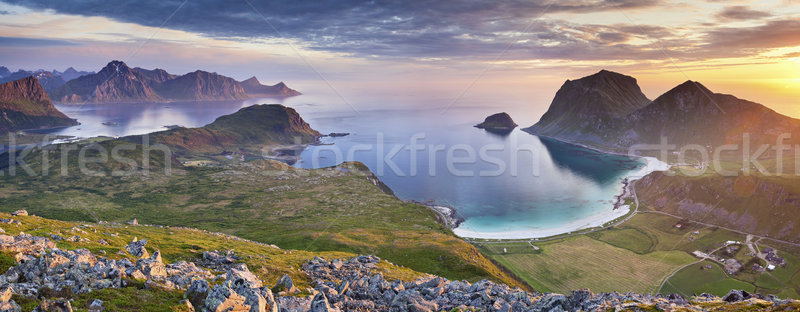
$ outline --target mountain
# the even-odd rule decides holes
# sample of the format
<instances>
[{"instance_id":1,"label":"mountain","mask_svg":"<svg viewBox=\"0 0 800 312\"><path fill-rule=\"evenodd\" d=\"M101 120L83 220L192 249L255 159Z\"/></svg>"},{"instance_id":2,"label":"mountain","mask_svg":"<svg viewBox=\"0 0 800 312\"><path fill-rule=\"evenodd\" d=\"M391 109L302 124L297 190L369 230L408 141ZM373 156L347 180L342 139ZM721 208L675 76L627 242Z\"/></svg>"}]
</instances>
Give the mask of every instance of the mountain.
<instances>
[{"instance_id":1,"label":"mountain","mask_svg":"<svg viewBox=\"0 0 800 312\"><path fill-rule=\"evenodd\" d=\"M56 70L51 71L53 74L59 76L65 81L69 81L71 80L85 75L94 74L94 72L86 71L78 71L73 68L74 67L68 67L64 72L60 72Z\"/></svg>"},{"instance_id":2,"label":"mountain","mask_svg":"<svg viewBox=\"0 0 800 312\"><path fill-rule=\"evenodd\" d=\"M800 133L800 121L780 114L760 104L738 98L731 95L715 93L698 82L688 81L668 91L651 102L641 92L634 78L607 71L573 81L567 81L558 92L546 114L536 124L523 130L533 134L550 137L564 141L586 145L605 150L624 151L634 144L658 144L663 136L671 144L683 145L688 144L711 145L716 146L729 143L741 143L745 134L749 134L751 144L772 143L783 133ZM795 135L788 142L800 142L800 135Z\"/></svg>"},{"instance_id":3,"label":"mountain","mask_svg":"<svg viewBox=\"0 0 800 312\"><path fill-rule=\"evenodd\" d=\"M568 80L563 84L556 94L548 110L535 125L522 130L535 134L552 137L569 141L576 141L602 144L612 139L606 128L616 128L619 119L640 108L646 106L650 102L640 89L635 78L606 70L602 70L597 73L574 81Z\"/></svg>"},{"instance_id":4,"label":"mountain","mask_svg":"<svg viewBox=\"0 0 800 312\"><path fill-rule=\"evenodd\" d=\"M281 82L273 86L261 85L255 77L240 83L232 78L215 73L199 70L183 75L173 75L162 69L129 68L126 64L120 61L112 61L98 73L85 75L69 81L60 88L55 89L51 93L52 97L60 102L71 103L166 102L171 101L200 101L237 100L249 98L249 95L260 96L291 96L301 94Z\"/></svg>"},{"instance_id":5,"label":"mountain","mask_svg":"<svg viewBox=\"0 0 800 312\"><path fill-rule=\"evenodd\" d=\"M272 96L287 97L301 95L301 93L288 87L285 83L281 82L277 84L272 86L266 85L261 84L259 80L254 76L246 80L240 82L245 91L248 95L263 96Z\"/></svg>"},{"instance_id":6,"label":"mountain","mask_svg":"<svg viewBox=\"0 0 800 312\"><path fill-rule=\"evenodd\" d=\"M509 132L518 126L508 114L504 112L488 116L483 122L475 126L475 127L489 131L500 132Z\"/></svg>"},{"instance_id":7,"label":"mountain","mask_svg":"<svg viewBox=\"0 0 800 312\"><path fill-rule=\"evenodd\" d=\"M43 87L37 79L31 76L18 80L0 84L0 133L27 129L61 127L76 125L78 123L73 119L69 118L54 107Z\"/></svg>"},{"instance_id":8,"label":"mountain","mask_svg":"<svg viewBox=\"0 0 800 312\"><path fill-rule=\"evenodd\" d=\"M86 75L69 81L63 86L51 92L53 98L60 102L75 103L92 102L96 103L119 102L154 102L164 100L153 89L147 81L146 77L140 73L131 69L124 63L120 61L112 61L99 72L95 74Z\"/></svg>"},{"instance_id":9,"label":"mountain","mask_svg":"<svg viewBox=\"0 0 800 312\"><path fill-rule=\"evenodd\" d=\"M157 68L152 70L149 70L138 67L136 67L132 69L140 73L145 76L149 80L154 82L159 83L179 77L169 73L162 69Z\"/></svg>"},{"instance_id":10,"label":"mountain","mask_svg":"<svg viewBox=\"0 0 800 312\"><path fill-rule=\"evenodd\" d=\"M155 88L162 97L172 100L232 100L249 98L242 86L234 79L214 73L210 73L205 71L198 70L173 79L166 80L155 85Z\"/></svg>"},{"instance_id":11,"label":"mountain","mask_svg":"<svg viewBox=\"0 0 800 312\"><path fill-rule=\"evenodd\" d=\"M11 74L10 70L6 67L4 66L0 66L0 78L2 78L7 76Z\"/></svg>"}]
</instances>

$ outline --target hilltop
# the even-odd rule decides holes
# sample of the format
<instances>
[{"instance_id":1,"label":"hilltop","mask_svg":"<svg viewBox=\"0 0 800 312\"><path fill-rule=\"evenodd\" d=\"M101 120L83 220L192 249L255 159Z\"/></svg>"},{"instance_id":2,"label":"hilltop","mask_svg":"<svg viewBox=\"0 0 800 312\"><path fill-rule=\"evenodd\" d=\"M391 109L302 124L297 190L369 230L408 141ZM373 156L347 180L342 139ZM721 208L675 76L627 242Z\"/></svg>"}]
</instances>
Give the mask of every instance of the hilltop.
<instances>
[{"instance_id":1,"label":"hilltop","mask_svg":"<svg viewBox=\"0 0 800 312\"><path fill-rule=\"evenodd\" d=\"M0 120L0 135L12 131L43 128L62 127L70 126L79 124L73 119L71 119L55 108L38 79L32 77L22 78L22 79L0 84Z\"/></svg>"},{"instance_id":2,"label":"hilltop","mask_svg":"<svg viewBox=\"0 0 800 312\"><path fill-rule=\"evenodd\" d=\"M172 101L202 101L235 100L245 99L254 96L277 96L281 97L299 95L297 91L291 89L282 83L271 86L262 85L256 80L250 79L240 83L232 78L215 73L199 70L183 75L173 75L162 69L156 69L150 70L137 67L132 69L122 61L112 61L96 74L88 74L66 82L60 87L52 90L52 97L60 102L69 103L165 102Z\"/></svg>"}]
</instances>

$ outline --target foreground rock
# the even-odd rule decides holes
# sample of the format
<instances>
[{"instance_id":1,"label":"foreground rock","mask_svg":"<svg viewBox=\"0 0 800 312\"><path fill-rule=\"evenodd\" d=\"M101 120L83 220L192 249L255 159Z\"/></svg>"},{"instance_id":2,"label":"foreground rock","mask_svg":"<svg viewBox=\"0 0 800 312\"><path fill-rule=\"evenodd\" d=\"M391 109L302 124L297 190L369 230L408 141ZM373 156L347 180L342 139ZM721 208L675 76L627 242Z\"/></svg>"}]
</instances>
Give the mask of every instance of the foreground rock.
<instances>
[{"instance_id":1,"label":"foreground rock","mask_svg":"<svg viewBox=\"0 0 800 312\"><path fill-rule=\"evenodd\" d=\"M185 289L184 299L180 304L195 311L300 312L365 311L566 311L647 311L651 310L680 311L730 311L746 309L796 311L800 306L800 301L781 300L773 296L766 297L741 291L732 291L722 298L706 294L693 297L608 293L595 294L587 290L574 291L570 294L534 293L485 280L474 283L449 280L431 275L412 281L388 281L377 271L382 260L374 256L360 256L345 260L314 258L303 265L302 270L313 282L314 288L301 293L288 275L282 276L272 288L250 271L232 251L204 253L200 262L226 270L218 276L192 262L181 261L165 265L158 248L150 256L136 259L135 263L127 259L115 260L95 255L86 249L60 250L47 238L22 234L15 237L0 235L0 250L16 250L18 264L8 269L0 278L0 311L20 311L19 305L11 299L12 294L29 298L43 297L47 294L69 293L82 294L101 289L125 287L128 279L144 280L147 288L165 290ZM73 311L69 300L44 298L35 311ZM132 255L138 257L146 253L146 240L140 240L127 246ZM90 305L89 311L103 311L103 301L96 300Z\"/></svg>"}]
</instances>

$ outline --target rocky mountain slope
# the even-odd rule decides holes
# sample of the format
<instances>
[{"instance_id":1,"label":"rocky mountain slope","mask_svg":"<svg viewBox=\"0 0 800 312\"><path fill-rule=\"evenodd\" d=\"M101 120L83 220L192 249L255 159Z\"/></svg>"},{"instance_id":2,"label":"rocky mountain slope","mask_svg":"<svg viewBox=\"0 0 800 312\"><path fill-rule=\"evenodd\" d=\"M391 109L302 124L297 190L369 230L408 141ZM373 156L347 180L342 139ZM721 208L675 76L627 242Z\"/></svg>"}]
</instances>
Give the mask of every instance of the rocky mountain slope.
<instances>
[{"instance_id":1,"label":"rocky mountain slope","mask_svg":"<svg viewBox=\"0 0 800 312\"><path fill-rule=\"evenodd\" d=\"M28 216L27 211L17 210L0 229L6 234L0 235L0 256L5 264L1 271L0 305L5 311L44 310L71 311L75 310L220 311L307 311L318 312L351 311L608 311L680 310L685 311L732 311L755 308L766 311L794 310L800 307L800 302L756 295L741 291L732 291L722 298L704 294L692 297L607 293L595 294L588 290L577 290L567 295L530 292L485 280L476 282L456 281L412 271L372 256L355 256L342 253L313 253L283 249L228 235L192 229L106 223L67 223ZM223 247L223 251L209 249Z\"/></svg>"},{"instance_id":2,"label":"rocky mountain slope","mask_svg":"<svg viewBox=\"0 0 800 312\"><path fill-rule=\"evenodd\" d=\"M0 84L0 133L5 133L11 131L30 129L60 127L76 125L78 123L73 119L69 118L54 107L45 91L37 78L29 77L14 81Z\"/></svg>"},{"instance_id":3,"label":"rocky mountain slope","mask_svg":"<svg viewBox=\"0 0 800 312\"><path fill-rule=\"evenodd\" d=\"M295 90L288 87L285 83L281 82L271 86L261 84L259 80L254 76L250 78L240 82L245 91L248 95L255 96L272 96L287 97L301 95L301 93Z\"/></svg>"},{"instance_id":4,"label":"rocky mountain slope","mask_svg":"<svg viewBox=\"0 0 800 312\"><path fill-rule=\"evenodd\" d=\"M136 67L132 70L139 72L149 80L156 83L161 83L173 79L177 78L178 76L169 73L162 69L157 68L152 70L149 70L138 67Z\"/></svg>"},{"instance_id":5,"label":"rocky mountain slope","mask_svg":"<svg viewBox=\"0 0 800 312\"><path fill-rule=\"evenodd\" d=\"M291 96L301 94L282 83L271 86L262 85L253 78L240 83L232 78L217 74L199 70L183 75L173 75L162 69L149 70L141 68L130 68L124 63L120 61L113 61L96 74L86 75L70 81L51 92L52 97L60 102L71 103L165 102L172 101L201 101L234 100L247 99L250 95L259 96Z\"/></svg>"}]
</instances>

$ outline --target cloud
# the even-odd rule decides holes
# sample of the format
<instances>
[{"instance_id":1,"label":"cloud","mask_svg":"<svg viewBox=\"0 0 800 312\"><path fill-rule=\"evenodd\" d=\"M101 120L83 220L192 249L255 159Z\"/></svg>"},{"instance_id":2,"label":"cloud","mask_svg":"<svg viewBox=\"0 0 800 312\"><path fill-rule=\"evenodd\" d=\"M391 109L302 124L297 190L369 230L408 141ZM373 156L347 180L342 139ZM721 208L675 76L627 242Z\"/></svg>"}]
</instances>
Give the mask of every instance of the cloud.
<instances>
[{"instance_id":1,"label":"cloud","mask_svg":"<svg viewBox=\"0 0 800 312\"><path fill-rule=\"evenodd\" d=\"M726 20L752 20L759 19L772 16L769 12L754 10L746 6L728 6L722 11L716 14L719 19Z\"/></svg>"},{"instance_id":2,"label":"cloud","mask_svg":"<svg viewBox=\"0 0 800 312\"><path fill-rule=\"evenodd\" d=\"M37 10L51 10L57 13L90 16L104 16L118 21L150 26L182 30L218 38L269 38L284 37L298 40L311 49L347 53L364 57L376 56L390 58L441 57L454 58L469 56L477 58L492 58L502 52L511 41L528 47L503 56L512 59L527 57L539 47L546 46L559 37L570 41L563 44L574 48L577 41L589 44L606 45L623 42L630 35L615 31L602 33L594 38L562 37L558 33L561 26L534 20L545 14L562 12L585 13L637 9L658 5L661 0L517 0L495 1L470 0L432 1L381 1L359 0L323 1L250 1L258 13L251 8L246 1L226 1L194 0L186 2L179 0L146 0L134 2L119 0L80 0L72 1L22 0L3 0L9 3Z\"/></svg>"},{"instance_id":3,"label":"cloud","mask_svg":"<svg viewBox=\"0 0 800 312\"><path fill-rule=\"evenodd\" d=\"M745 49L754 50L787 47L791 47L800 45L800 38L797 31L800 27L800 19L790 19L771 21L763 25L751 27L725 28L718 28L711 31L705 35L706 43L702 45L703 48L715 50L723 50L734 51L738 49Z\"/></svg>"},{"instance_id":4,"label":"cloud","mask_svg":"<svg viewBox=\"0 0 800 312\"><path fill-rule=\"evenodd\" d=\"M31 38L13 37L0 37L0 46L5 47L35 47L58 46L74 46L79 44L64 40L48 39Z\"/></svg>"}]
</instances>

